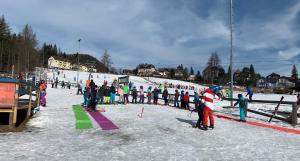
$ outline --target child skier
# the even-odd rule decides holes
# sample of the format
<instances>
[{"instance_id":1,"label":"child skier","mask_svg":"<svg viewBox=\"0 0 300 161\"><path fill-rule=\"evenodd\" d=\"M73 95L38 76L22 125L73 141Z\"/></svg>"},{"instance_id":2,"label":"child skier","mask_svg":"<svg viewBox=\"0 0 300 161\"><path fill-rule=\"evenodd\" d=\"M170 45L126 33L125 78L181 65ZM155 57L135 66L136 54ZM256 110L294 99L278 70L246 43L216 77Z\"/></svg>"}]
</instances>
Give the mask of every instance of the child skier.
<instances>
[{"instance_id":1,"label":"child skier","mask_svg":"<svg viewBox=\"0 0 300 161\"><path fill-rule=\"evenodd\" d=\"M40 103L44 108L46 105L46 90L44 89L43 88L40 94L41 98L41 103Z\"/></svg>"},{"instance_id":2,"label":"child skier","mask_svg":"<svg viewBox=\"0 0 300 161\"><path fill-rule=\"evenodd\" d=\"M150 104L151 104L152 92L151 90L152 88L150 85L147 90L147 103Z\"/></svg>"},{"instance_id":3,"label":"child skier","mask_svg":"<svg viewBox=\"0 0 300 161\"><path fill-rule=\"evenodd\" d=\"M188 92L186 92L183 98L184 104L184 108L188 110L189 110L189 101L190 97Z\"/></svg>"},{"instance_id":4,"label":"child skier","mask_svg":"<svg viewBox=\"0 0 300 161\"><path fill-rule=\"evenodd\" d=\"M179 107L179 95L180 95L177 89L175 91L174 103L174 107Z\"/></svg>"},{"instance_id":5,"label":"child skier","mask_svg":"<svg viewBox=\"0 0 300 161\"><path fill-rule=\"evenodd\" d=\"M84 95L84 101L83 106L86 107L87 107L89 103L90 93L89 87L85 87L83 97Z\"/></svg>"},{"instance_id":6,"label":"child skier","mask_svg":"<svg viewBox=\"0 0 300 161\"><path fill-rule=\"evenodd\" d=\"M248 85L246 89L247 92L246 97L249 95L249 100L252 101L253 91Z\"/></svg>"},{"instance_id":7,"label":"child skier","mask_svg":"<svg viewBox=\"0 0 300 161\"><path fill-rule=\"evenodd\" d=\"M153 104L156 104L157 106L158 103L159 91L157 87L155 87L153 91L153 100L154 98Z\"/></svg>"},{"instance_id":8,"label":"child skier","mask_svg":"<svg viewBox=\"0 0 300 161\"><path fill-rule=\"evenodd\" d=\"M182 90L180 95L181 107L181 108L185 108L184 95L184 91Z\"/></svg>"},{"instance_id":9,"label":"child skier","mask_svg":"<svg viewBox=\"0 0 300 161\"><path fill-rule=\"evenodd\" d=\"M168 105L168 91L166 86L165 89L163 91L162 96L164 100L164 105Z\"/></svg>"},{"instance_id":10,"label":"child skier","mask_svg":"<svg viewBox=\"0 0 300 161\"><path fill-rule=\"evenodd\" d=\"M124 93L122 88L124 87L120 86L118 89L119 99L119 103L124 104Z\"/></svg>"},{"instance_id":11,"label":"child skier","mask_svg":"<svg viewBox=\"0 0 300 161\"><path fill-rule=\"evenodd\" d=\"M139 103L142 103L143 105L144 101L144 93L143 86L140 86L139 94L140 100L139 98Z\"/></svg>"},{"instance_id":12,"label":"child skier","mask_svg":"<svg viewBox=\"0 0 300 161\"><path fill-rule=\"evenodd\" d=\"M137 99L138 93L136 87L134 86L131 92L132 96L132 103L136 103L135 104L137 103Z\"/></svg>"},{"instance_id":13,"label":"child skier","mask_svg":"<svg viewBox=\"0 0 300 161\"><path fill-rule=\"evenodd\" d=\"M110 102L110 87L108 86L106 86L104 90L104 104L109 104Z\"/></svg>"},{"instance_id":14,"label":"child skier","mask_svg":"<svg viewBox=\"0 0 300 161\"><path fill-rule=\"evenodd\" d=\"M115 102L116 88L115 89L114 84L112 84L110 88L110 104L114 104Z\"/></svg>"},{"instance_id":15,"label":"child skier","mask_svg":"<svg viewBox=\"0 0 300 161\"><path fill-rule=\"evenodd\" d=\"M238 103L239 104L240 114L240 121L246 122L245 118L246 106L246 98L244 98L242 94L238 94L238 100L234 105L235 107Z\"/></svg>"},{"instance_id":16,"label":"child skier","mask_svg":"<svg viewBox=\"0 0 300 161\"><path fill-rule=\"evenodd\" d=\"M129 96L129 87L127 83L123 86L124 96L125 104L128 103L129 103L128 94Z\"/></svg>"}]
</instances>

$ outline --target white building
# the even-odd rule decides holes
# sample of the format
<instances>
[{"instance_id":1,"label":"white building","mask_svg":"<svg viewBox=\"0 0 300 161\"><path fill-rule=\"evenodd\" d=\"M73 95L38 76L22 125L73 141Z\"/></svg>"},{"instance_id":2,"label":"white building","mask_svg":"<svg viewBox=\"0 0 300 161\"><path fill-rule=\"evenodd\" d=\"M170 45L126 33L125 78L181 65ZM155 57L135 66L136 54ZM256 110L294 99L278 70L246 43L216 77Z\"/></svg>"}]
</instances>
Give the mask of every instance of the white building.
<instances>
[{"instance_id":1,"label":"white building","mask_svg":"<svg viewBox=\"0 0 300 161\"><path fill-rule=\"evenodd\" d=\"M72 69L72 67L73 67L71 63L64 59L60 57L55 57L51 56L48 60L48 66L49 68L53 68L68 69Z\"/></svg>"}]
</instances>

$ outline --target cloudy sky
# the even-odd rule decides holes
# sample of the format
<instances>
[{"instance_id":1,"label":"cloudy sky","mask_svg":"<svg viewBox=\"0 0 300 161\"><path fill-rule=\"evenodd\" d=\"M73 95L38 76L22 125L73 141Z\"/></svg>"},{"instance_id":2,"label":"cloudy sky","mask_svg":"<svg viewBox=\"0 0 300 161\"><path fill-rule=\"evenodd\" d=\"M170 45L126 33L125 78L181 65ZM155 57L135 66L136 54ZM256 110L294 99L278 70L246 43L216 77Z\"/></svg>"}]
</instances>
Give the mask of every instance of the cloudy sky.
<instances>
[{"instance_id":1,"label":"cloudy sky","mask_svg":"<svg viewBox=\"0 0 300 161\"><path fill-rule=\"evenodd\" d=\"M3 14L15 33L21 31L25 24L31 25L36 33L40 44L44 42L57 44L63 52L74 53L78 51L78 39L81 38L81 53L88 53L100 58L106 48L111 55L115 67L126 68L133 68L140 63L152 63L158 67L174 67L181 63L187 66L191 66L202 71L205 67L208 58L212 52L217 51L221 58L223 67L227 70L229 63L230 46L229 13L229 0L83 0L0 0L0 14ZM300 60L300 0L234 0L234 69L254 64L256 71L265 75L275 72L281 74L290 75L291 68L294 63L300 68L299 64Z\"/></svg>"}]
</instances>

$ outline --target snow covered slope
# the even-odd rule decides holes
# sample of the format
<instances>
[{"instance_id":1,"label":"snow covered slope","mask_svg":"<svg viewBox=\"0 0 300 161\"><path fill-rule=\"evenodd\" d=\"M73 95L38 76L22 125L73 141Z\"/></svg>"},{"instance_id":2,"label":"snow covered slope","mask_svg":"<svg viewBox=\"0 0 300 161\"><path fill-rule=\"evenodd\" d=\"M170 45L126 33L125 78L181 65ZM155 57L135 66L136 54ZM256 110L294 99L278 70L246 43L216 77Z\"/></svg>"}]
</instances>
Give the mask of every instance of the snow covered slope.
<instances>
[{"instance_id":1,"label":"snow covered slope","mask_svg":"<svg viewBox=\"0 0 300 161\"><path fill-rule=\"evenodd\" d=\"M27 130L19 133L12 133L0 134L0 161L37 160L76 160L80 161L85 160L101 160L105 161L114 160L138 161L143 160L148 161L152 160L159 161L174 160L186 161L209 160L284 160L297 161L300 155L299 151L300 145L300 135L286 133L249 125L243 123L230 121L216 118L216 127L214 130L204 131L191 128L191 123L195 123L197 115L188 116L189 112L165 106L143 105L132 105L134 104L105 106L106 112L102 113L114 122L121 129L114 131L103 131L95 124L93 129L85 130L76 130L74 114L71 105L81 103L82 96L75 95L76 89L56 89L48 88L48 106L40 111L34 118L29 121ZM145 108L143 118L137 116L143 106Z\"/></svg>"}]
</instances>

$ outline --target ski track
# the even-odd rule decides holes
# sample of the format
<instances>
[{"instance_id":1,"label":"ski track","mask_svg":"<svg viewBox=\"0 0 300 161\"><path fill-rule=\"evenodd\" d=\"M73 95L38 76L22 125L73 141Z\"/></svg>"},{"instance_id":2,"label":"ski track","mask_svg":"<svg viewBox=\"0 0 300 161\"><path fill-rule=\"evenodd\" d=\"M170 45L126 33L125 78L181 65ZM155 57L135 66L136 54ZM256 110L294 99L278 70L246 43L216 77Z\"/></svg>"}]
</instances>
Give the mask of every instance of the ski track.
<instances>
[{"instance_id":1,"label":"ski track","mask_svg":"<svg viewBox=\"0 0 300 161\"><path fill-rule=\"evenodd\" d=\"M127 104L129 105L110 105L104 106L105 110L104 115L113 121L120 129L112 131L102 131L100 127L94 124L94 128L86 130L76 130L74 116L72 109L72 105L81 103L82 96L75 95L76 89L56 89L48 88L47 101L48 103L46 108L42 108L40 112L29 121L27 129L23 132L15 133L0 133L0 161L33 160L70 160L74 161L93 160L113 161L120 160L136 161L143 160L170 160L175 161L218 160L296 160L300 159L300 135L282 132L232 121L221 119L215 117L216 129L205 131L191 128L190 122L196 123L197 114L193 113L192 117L188 117L189 111L186 111L164 106ZM137 116L140 112L143 106L145 109L142 119Z\"/></svg>"}]
</instances>

